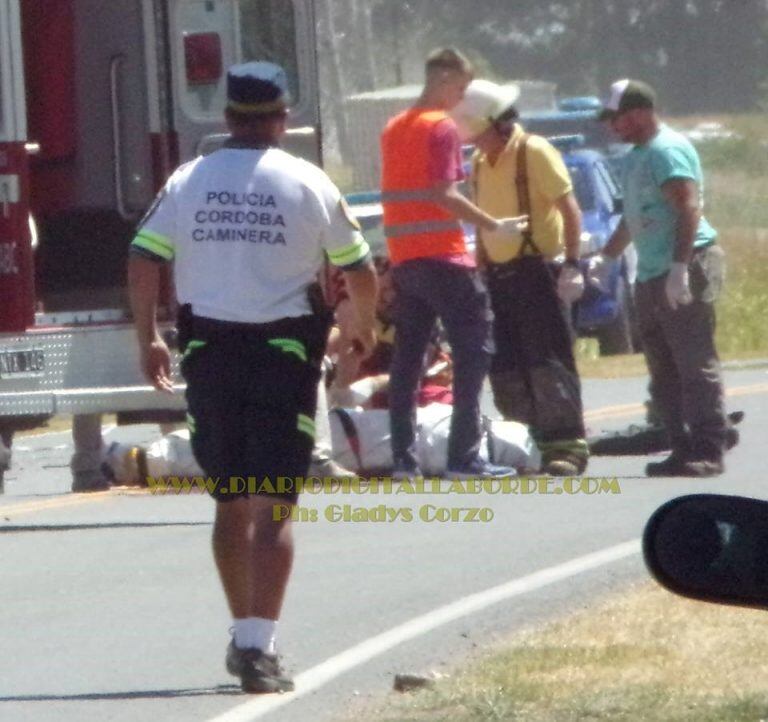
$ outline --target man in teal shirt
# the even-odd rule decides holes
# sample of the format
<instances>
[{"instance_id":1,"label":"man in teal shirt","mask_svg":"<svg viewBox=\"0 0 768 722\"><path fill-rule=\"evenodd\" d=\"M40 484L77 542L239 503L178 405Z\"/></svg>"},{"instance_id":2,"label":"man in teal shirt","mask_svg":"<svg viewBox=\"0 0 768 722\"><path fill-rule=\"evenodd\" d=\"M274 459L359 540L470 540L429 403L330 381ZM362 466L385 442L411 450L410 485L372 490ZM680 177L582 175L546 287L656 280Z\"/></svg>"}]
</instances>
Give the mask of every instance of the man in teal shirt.
<instances>
[{"instance_id":1,"label":"man in teal shirt","mask_svg":"<svg viewBox=\"0 0 768 722\"><path fill-rule=\"evenodd\" d=\"M722 473L726 426L720 365L714 343L715 314L713 305L722 285L724 266L723 250L716 244L716 233L703 216L703 176L697 151L685 137L660 122L655 110L655 93L647 84L632 80L618 80L611 87L611 95L600 115L622 141L635 144L624 160L622 182L624 197L623 218L600 256L593 260L591 276L597 283L608 260L617 258L631 241L635 244L638 260L635 299L639 331L650 374L652 398L670 436L672 455L662 462L647 464L647 476L712 476Z\"/></svg>"}]
</instances>

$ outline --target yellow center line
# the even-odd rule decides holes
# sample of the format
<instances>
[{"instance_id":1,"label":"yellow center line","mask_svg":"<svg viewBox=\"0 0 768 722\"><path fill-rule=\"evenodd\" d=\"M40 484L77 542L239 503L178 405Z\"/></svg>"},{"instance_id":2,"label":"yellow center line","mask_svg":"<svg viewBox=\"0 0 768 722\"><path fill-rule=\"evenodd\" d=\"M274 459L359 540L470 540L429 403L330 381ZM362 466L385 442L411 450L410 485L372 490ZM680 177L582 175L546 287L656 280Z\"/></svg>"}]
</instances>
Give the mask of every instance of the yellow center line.
<instances>
[{"instance_id":1,"label":"yellow center line","mask_svg":"<svg viewBox=\"0 0 768 722\"><path fill-rule=\"evenodd\" d=\"M634 415L643 412L645 408L643 404L635 403L627 404L604 407L590 411L584 412L584 417L589 420L603 418L621 417L629 415Z\"/></svg>"},{"instance_id":2,"label":"yellow center line","mask_svg":"<svg viewBox=\"0 0 768 722\"><path fill-rule=\"evenodd\" d=\"M585 420L594 420L612 418L621 418L629 416L633 416L644 412L645 408L644 404L633 403L604 407L590 411L584 413ZM725 394L728 397L735 397L768 392L768 383L754 384L726 389Z\"/></svg>"},{"instance_id":3,"label":"yellow center line","mask_svg":"<svg viewBox=\"0 0 768 722\"><path fill-rule=\"evenodd\" d=\"M10 517L50 509L56 509L73 506L80 506L94 502L105 501L114 495L109 491L95 492L87 494L79 494L71 496L65 496L27 502L16 504L0 505L0 516L6 516Z\"/></svg>"},{"instance_id":4,"label":"yellow center line","mask_svg":"<svg viewBox=\"0 0 768 722\"><path fill-rule=\"evenodd\" d=\"M36 501L23 502L18 504L10 504L0 505L0 517L9 517L42 511L67 507L82 506L93 503L106 501L117 496L147 496L152 495L148 489L142 488L116 488L108 491L57 497ZM585 419L591 421L627 417L639 415L645 411L645 404L631 403L604 407L590 411L586 411L584 415ZM759 383L745 386L735 387L726 390L725 395L729 397L735 397L763 393L768 393L768 383Z\"/></svg>"},{"instance_id":5,"label":"yellow center line","mask_svg":"<svg viewBox=\"0 0 768 722\"><path fill-rule=\"evenodd\" d=\"M768 383L762 383L739 387L735 387L732 389L726 390L726 396L742 396L754 393L764 393L768 392Z\"/></svg>"}]
</instances>

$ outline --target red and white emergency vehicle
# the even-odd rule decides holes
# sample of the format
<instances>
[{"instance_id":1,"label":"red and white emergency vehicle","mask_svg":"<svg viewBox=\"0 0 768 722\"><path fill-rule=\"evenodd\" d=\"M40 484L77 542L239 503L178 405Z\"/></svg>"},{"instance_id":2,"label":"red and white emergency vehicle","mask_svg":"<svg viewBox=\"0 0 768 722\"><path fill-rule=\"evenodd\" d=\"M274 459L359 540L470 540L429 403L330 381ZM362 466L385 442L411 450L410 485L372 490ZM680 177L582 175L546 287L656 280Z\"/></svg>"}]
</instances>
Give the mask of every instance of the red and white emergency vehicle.
<instances>
[{"instance_id":1,"label":"red and white emergency vehicle","mask_svg":"<svg viewBox=\"0 0 768 722\"><path fill-rule=\"evenodd\" d=\"M167 176L180 163L223 142L222 112L226 94L226 68L233 63L261 59L280 63L288 71L294 103L285 149L317 161L320 153L313 5L310 0L0 0L0 430L30 417L64 413L180 408L184 397L155 393L142 379L128 310L125 271L128 247L137 223Z\"/></svg>"}]
</instances>

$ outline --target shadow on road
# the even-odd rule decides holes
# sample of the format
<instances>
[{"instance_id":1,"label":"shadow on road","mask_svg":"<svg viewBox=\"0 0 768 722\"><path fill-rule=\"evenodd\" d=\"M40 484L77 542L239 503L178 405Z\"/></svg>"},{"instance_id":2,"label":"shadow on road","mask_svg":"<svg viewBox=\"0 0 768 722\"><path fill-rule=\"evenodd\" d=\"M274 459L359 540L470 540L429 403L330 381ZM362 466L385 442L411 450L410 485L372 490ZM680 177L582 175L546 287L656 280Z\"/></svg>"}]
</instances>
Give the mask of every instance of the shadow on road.
<instances>
[{"instance_id":1,"label":"shadow on road","mask_svg":"<svg viewBox=\"0 0 768 722\"><path fill-rule=\"evenodd\" d=\"M54 532L80 530L107 529L132 528L163 527L183 527L212 526L212 522L205 521L197 522L124 522L102 523L62 524L34 525L0 525L0 534L7 533L34 532Z\"/></svg>"},{"instance_id":2,"label":"shadow on road","mask_svg":"<svg viewBox=\"0 0 768 722\"><path fill-rule=\"evenodd\" d=\"M240 685L221 685L211 688L202 688L128 691L117 692L87 693L68 695L48 695L42 694L36 695L0 696L0 704L5 703L62 701L67 702L111 700L148 699L209 696L220 695L243 695Z\"/></svg>"}]
</instances>

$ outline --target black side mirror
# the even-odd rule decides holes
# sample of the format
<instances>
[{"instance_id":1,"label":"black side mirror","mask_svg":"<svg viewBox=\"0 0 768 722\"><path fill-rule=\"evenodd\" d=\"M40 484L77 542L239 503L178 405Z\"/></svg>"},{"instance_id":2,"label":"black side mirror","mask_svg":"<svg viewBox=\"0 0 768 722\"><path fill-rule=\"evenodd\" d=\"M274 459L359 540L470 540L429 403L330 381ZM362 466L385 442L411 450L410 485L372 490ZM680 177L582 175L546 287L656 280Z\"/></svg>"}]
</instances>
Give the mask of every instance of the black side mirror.
<instances>
[{"instance_id":1,"label":"black side mirror","mask_svg":"<svg viewBox=\"0 0 768 722\"><path fill-rule=\"evenodd\" d=\"M613 200L613 209L615 214L622 214L624 209L623 198L619 197L615 197Z\"/></svg>"},{"instance_id":2,"label":"black side mirror","mask_svg":"<svg viewBox=\"0 0 768 722\"><path fill-rule=\"evenodd\" d=\"M680 595L704 601L768 609L768 502L744 497L702 494L676 498L661 506L648 521L643 536L643 551L646 564L653 577L663 586Z\"/></svg>"}]
</instances>

